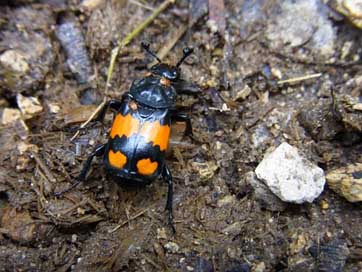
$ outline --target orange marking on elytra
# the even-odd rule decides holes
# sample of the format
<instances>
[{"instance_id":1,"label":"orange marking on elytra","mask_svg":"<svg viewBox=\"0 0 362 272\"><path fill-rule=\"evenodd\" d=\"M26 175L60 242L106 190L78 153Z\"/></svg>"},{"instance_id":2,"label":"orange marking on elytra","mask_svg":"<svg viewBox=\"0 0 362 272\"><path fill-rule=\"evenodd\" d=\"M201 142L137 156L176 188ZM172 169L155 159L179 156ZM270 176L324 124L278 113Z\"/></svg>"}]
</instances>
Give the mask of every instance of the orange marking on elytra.
<instances>
[{"instance_id":1,"label":"orange marking on elytra","mask_svg":"<svg viewBox=\"0 0 362 272\"><path fill-rule=\"evenodd\" d=\"M153 146L158 145L160 146L160 150L162 151L166 150L168 145L170 133L170 126L166 125L161 125L159 121L154 121L156 122L145 122L142 127L140 132L140 136L141 135L146 138L146 142L153 142Z\"/></svg>"},{"instance_id":2,"label":"orange marking on elytra","mask_svg":"<svg viewBox=\"0 0 362 272\"><path fill-rule=\"evenodd\" d=\"M120 151L114 152L111 150L109 150L108 157L109 162L111 166L118 168L123 168L127 161L127 157L122 153Z\"/></svg>"},{"instance_id":3,"label":"orange marking on elytra","mask_svg":"<svg viewBox=\"0 0 362 272\"><path fill-rule=\"evenodd\" d=\"M140 125L140 121L132 117L132 116L129 112L126 116L122 116L122 114L117 114L114 120L110 134L110 136L112 139L117 135L121 138L124 134L127 138L128 137L133 134L138 132Z\"/></svg>"},{"instance_id":4,"label":"orange marking on elytra","mask_svg":"<svg viewBox=\"0 0 362 272\"><path fill-rule=\"evenodd\" d=\"M146 159L142 159L137 162L137 167L138 173L142 174L143 175L149 175L153 174L156 170L158 166L158 164L155 160L155 162L150 162L152 161L148 158Z\"/></svg>"}]
</instances>

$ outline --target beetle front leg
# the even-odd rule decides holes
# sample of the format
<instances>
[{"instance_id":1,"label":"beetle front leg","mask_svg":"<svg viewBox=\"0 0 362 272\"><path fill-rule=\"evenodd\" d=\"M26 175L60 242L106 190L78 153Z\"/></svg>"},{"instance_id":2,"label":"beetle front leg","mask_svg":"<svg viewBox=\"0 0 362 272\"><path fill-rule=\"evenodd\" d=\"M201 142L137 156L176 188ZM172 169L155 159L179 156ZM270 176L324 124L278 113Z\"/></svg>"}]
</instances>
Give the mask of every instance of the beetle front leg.
<instances>
[{"instance_id":1,"label":"beetle front leg","mask_svg":"<svg viewBox=\"0 0 362 272\"><path fill-rule=\"evenodd\" d=\"M174 234L176 231L173 222L173 180L172 175L167 165L165 165L162 174L162 178L163 176L164 181L166 181L168 185L168 192L166 205L165 210L169 211L168 212L168 220Z\"/></svg>"},{"instance_id":2,"label":"beetle front leg","mask_svg":"<svg viewBox=\"0 0 362 272\"><path fill-rule=\"evenodd\" d=\"M184 134L186 136L191 136L193 135L191 121L188 115L183 113L177 113L177 112L172 115L171 116L172 119L178 122L185 122L186 124L186 128Z\"/></svg>"},{"instance_id":3,"label":"beetle front leg","mask_svg":"<svg viewBox=\"0 0 362 272\"><path fill-rule=\"evenodd\" d=\"M88 172L92 162L93 158L96 156L98 157L104 155L105 149L106 144L104 144L95 148L95 149L90 155L86 161L79 175L76 179L77 181L71 185L71 186L64 190L63 191L54 193L55 196L59 196L71 190L77 186L82 182L86 180L86 176Z\"/></svg>"}]
</instances>

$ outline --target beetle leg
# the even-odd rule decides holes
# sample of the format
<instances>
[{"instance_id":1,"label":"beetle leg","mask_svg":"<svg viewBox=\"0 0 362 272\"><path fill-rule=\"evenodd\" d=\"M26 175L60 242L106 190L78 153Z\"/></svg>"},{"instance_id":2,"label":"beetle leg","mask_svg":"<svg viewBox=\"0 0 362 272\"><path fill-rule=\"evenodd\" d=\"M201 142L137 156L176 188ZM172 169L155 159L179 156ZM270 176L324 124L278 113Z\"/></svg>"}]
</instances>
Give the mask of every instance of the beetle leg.
<instances>
[{"instance_id":1,"label":"beetle leg","mask_svg":"<svg viewBox=\"0 0 362 272\"><path fill-rule=\"evenodd\" d=\"M180 122L184 122L186 123L186 127L184 135L187 136L191 136L193 135L191 121L188 115L183 113L175 113L170 117L176 121Z\"/></svg>"},{"instance_id":2,"label":"beetle leg","mask_svg":"<svg viewBox=\"0 0 362 272\"><path fill-rule=\"evenodd\" d=\"M168 192L166 205L165 210L169 211L168 212L168 220L174 234L176 231L173 222L173 182L172 175L167 165L165 165L163 170L162 175L163 179L167 182L168 186Z\"/></svg>"},{"instance_id":3,"label":"beetle leg","mask_svg":"<svg viewBox=\"0 0 362 272\"><path fill-rule=\"evenodd\" d=\"M54 193L55 196L59 196L71 190L77 186L82 182L86 180L86 175L89 170L92 161L95 156L97 156L98 157L103 155L104 153L106 144L104 144L95 148L95 149L90 155L86 161L81 171L81 172L77 178L77 181L71 185L71 186L64 190L63 191Z\"/></svg>"},{"instance_id":4,"label":"beetle leg","mask_svg":"<svg viewBox=\"0 0 362 272\"><path fill-rule=\"evenodd\" d=\"M180 79L173 83L173 84L178 94L191 95L197 95L201 93L202 92L201 88L197 85L191 82L186 81L181 79Z\"/></svg>"}]
</instances>

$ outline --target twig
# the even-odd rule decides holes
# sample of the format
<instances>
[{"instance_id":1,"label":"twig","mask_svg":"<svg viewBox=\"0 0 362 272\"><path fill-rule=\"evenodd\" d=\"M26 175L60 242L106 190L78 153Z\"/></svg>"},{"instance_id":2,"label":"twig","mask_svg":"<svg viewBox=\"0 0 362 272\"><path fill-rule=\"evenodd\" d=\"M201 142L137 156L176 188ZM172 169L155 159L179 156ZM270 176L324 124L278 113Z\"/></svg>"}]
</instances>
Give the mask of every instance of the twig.
<instances>
[{"instance_id":1,"label":"twig","mask_svg":"<svg viewBox=\"0 0 362 272\"><path fill-rule=\"evenodd\" d=\"M34 178L33 176L31 179L31 180L34 185L33 190L37 193L38 197L38 211L39 215L41 213L39 207L39 203L40 205L42 210L44 210L44 204L47 201L44 195L43 189L44 189L43 179L45 179L47 178L42 176L44 175L39 170L38 168L38 172L41 173L41 178L38 180L40 180L38 184L37 183ZM40 187L38 188L35 187L36 184Z\"/></svg>"},{"instance_id":2,"label":"twig","mask_svg":"<svg viewBox=\"0 0 362 272\"><path fill-rule=\"evenodd\" d=\"M31 152L31 155L35 160L39 166L43 171L47 178L50 182L55 183L57 182L56 178L55 178L49 169L46 165L41 159L35 152Z\"/></svg>"},{"instance_id":3,"label":"twig","mask_svg":"<svg viewBox=\"0 0 362 272\"><path fill-rule=\"evenodd\" d=\"M105 211L103 210L102 210L95 204L93 200L87 198L87 204L88 204L98 213L100 214Z\"/></svg>"},{"instance_id":4,"label":"twig","mask_svg":"<svg viewBox=\"0 0 362 272\"><path fill-rule=\"evenodd\" d=\"M286 83L293 83L306 80L314 78L318 78L318 77L322 76L322 73L315 73L317 74L313 74L299 77L291 78L292 79L281 80L276 83L279 85Z\"/></svg>"},{"instance_id":5,"label":"twig","mask_svg":"<svg viewBox=\"0 0 362 272\"><path fill-rule=\"evenodd\" d=\"M128 209L126 206L125 211L128 223L129 230L130 228L131 230L130 216L130 214Z\"/></svg>"},{"instance_id":6,"label":"twig","mask_svg":"<svg viewBox=\"0 0 362 272\"><path fill-rule=\"evenodd\" d=\"M103 218L97 215L89 214L87 215L86 215L74 221L72 221L72 224L75 224L85 221L89 224L91 223L98 222L102 220L103 220Z\"/></svg>"},{"instance_id":7,"label":"twig","mask_svg":"<svg viewBox=\"0 0 362 272\"><path fill-rule=\"evenodd\" d=\"M130 4L131 3L138 6L143 8L149 10L153 11L154 9L155 8L148 6L150 5L143 4L139 2L134 0L130 0Z\"/></svg>"},{"instance_id":8,"label":"twig","mask_svg":"<svg viewBox=\"0 0 362 272\"><path fill-rule=\"evenodd\" d=\"M157 56L162 60L169 52L175 45L177 42L184 34L188 28L188 26L184 25L176 31L176 32L168 41L165 46L164 46L157 52ZM147 66L150 67L157 63L157 61L153 61Z\"/></svg>"},{"instance_id":9,"label":"twig","mask_svg":"<svg viewBox=\"0 0 362 272\"><path fill-rule=\"evenodd\" d=\"M85 128L92 120L100 111L104 106L105 105L107 100L105 96L102 102L90 116L84 123L82 123L80 127L77 131L73 136L70 141L73 141L79 134L81 129ZM107 87L106 88L107 90Z\"/></svg>"},{"instance_id":10,"label":"twig","mask_svg":"<svg viewBox=\"0 0 362 272\"><path fill-rule=\"evenodd\" d=\"M144 254L141 254L142 257L152 265L159 271L162 271L162 267L153 261L151 258Z\"/></svg>"},{"instance_id":11,"label":"twig","mask_svg":"<svg viewBox=\"0 0 362 272\"><path fill-rule=\"evenodd\" d=\"M148 208L146 208L135 215L131 217L127 220L123 222L117 226L113 229L109 231L109 233L113 233L114 232L126 224L133 220L142 215L150 209Z\"/></svg>"},{"instance_id":12,"label":"twig","mask_svg":"<svg viewBox=\"0 0 362 272\"><path fill-rule=\"evenodd\" d=\"M152 14L137 27L123 39L119 42L117 46L112 51L111 58L107 74L107 78L105 90L105 96L102 103L101 103L88 119L88 120L83 123L80 127L80 129L84 128L99 112L107 102L107 98L108 90L113 73L115 62L118 55L120 51L123 47L127 45L139 34L163 11L171 4L175 3L175 0L165 0ZM79 135L80 131L79 129L73 136L70 141L72 141Z\"/></svg>"},{"instance_id":13,"label":"twig","mask_svg":"<svg viewBox=\"0 0 362 272\"><path fill-rule=\"evenodd\" d=\"M58 216L60 215L64 215L78 208L79 207L88 203L87 199L85 199L81 201L69 208L64 210L59 211L57 214Z\"/></svg>"}]
</instances>

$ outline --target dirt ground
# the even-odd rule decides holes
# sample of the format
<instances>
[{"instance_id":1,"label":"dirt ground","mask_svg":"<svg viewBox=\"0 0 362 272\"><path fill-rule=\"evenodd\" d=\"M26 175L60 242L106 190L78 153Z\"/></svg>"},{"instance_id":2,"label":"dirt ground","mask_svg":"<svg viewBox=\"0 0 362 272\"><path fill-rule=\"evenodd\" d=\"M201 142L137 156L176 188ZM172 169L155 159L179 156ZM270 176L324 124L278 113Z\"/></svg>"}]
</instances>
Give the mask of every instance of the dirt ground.
<instances>
[{"instance_id":1,"label":"dirt ground","mask_svg":"<svg viewBox=\"0 0 362 272\"><path fill-rule=\"evenodd\" d=\"M252 173L267 152L285 141L298 148L310 160L326 172L362 161L362 112L359 108L362 88L362 31L333 9L319 1L271 1L253 0L221 1L174 1L120 51L106 92L106 80L112 49L147 18L163 1L49 0L0 1L0 104L2 115L0 144L0 271L328 271L362 271L362 206L358 203L351 203L326 186L321 196L310 204L270 203L257 196L250 181ZM177 108L191 116L195 139L183 137L183 124L174 124L167 161L174 178L174 218L176 234L168 227L165 207L167 186L161 179L144 188L123 188L108 179L100 159L94 160L87 182L57 198L53 194L70 186L78 175L86 158L97 144L105 143L113 115L108 115L103 126L99 124L84 130L72 141L71 137L102 101L104 97L119 99L129 88L133 80L145 75L145 67L154 60L140 48L141 41L149 41L152 49L170 63L178 62L185 46L194 47L195 53L181 66L183 78L201 90L200 96L178 96ZM39 101L22 106L23 97L34 97ZM16 111L6 116L6 110L20 108L21 114Z\"/></svg>"}]
</instances>

